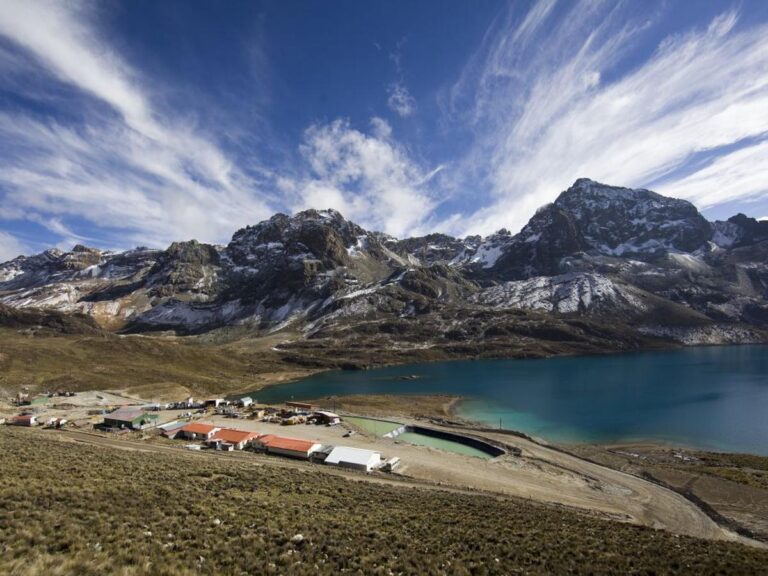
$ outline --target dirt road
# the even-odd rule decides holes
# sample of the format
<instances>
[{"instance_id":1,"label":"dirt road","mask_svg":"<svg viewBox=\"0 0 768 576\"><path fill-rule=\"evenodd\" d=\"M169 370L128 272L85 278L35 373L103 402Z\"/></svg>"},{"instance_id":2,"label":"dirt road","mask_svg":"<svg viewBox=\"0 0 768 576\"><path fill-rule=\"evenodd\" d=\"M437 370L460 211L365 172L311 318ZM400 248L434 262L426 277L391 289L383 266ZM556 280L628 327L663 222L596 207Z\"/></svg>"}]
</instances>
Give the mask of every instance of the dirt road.
<instances>
[{"instance_id":1,"label":"dirt road","mask_svg":"<svg viewBox=\"0 0 768 576\"><path fill-rule=\"evenodd\" d=\"M738 535L718 525L693 503L673 491L634 476L599 465L522 438L502 434L484 433L479 435L522 450L522 456L505 455L488 461L425 447L396 442L390 439L357 434L349 438L342 438L343 429L312 426L296 426L288 428L260 422L224 419L209 419L221 425L311 439L324 443L337 444L379 450L386 456L397 455L403 461L402 475L364 474L287 459L244 452L224 453L207 452L195 453L197 457L221 457L249 461L257 465L298 468L342 476L354 480L473 493L481 492L534 500L545 504L565 506L601 516L701 538L738 541L752 545L762 545ZM157 452L170 451L185 451L182 442L134 441L85 432L68 430L60 433L60 439L133 450Z\"/></svg>"}]
</instances>

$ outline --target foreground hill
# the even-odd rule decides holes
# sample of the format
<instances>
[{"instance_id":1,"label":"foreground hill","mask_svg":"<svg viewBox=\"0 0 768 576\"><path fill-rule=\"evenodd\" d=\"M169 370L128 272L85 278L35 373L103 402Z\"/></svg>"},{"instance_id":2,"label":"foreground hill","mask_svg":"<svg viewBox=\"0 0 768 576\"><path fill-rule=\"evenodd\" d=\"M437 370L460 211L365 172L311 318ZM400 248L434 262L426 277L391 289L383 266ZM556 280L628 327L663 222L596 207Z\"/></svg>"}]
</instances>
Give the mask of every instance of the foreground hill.
<instances>
[{"instance_id":1,"label":"foreground hill","mask_svg":"<svg viewBox=\"0 0 768 576\"><path fill-rule=\"evenodd\" d=\"M0 429L0 448L5 456L2 491L4 505L0 510L0 572L12 574L274 574L402 574L618 573L627 574L670 573L683 574L760 573L768 561L768 552L739 544L698 540L514 499L358 481L316 471L299 464L282 467L255 465L252 460L172 451L157 452L78 444L42 430Z\"/></svg>"},{"instance_id":2,"label":"foreground hill","mask_svg":"<svg viewBox=\"0 0 768 576\"><path fill-rule=\"evenodd\" d=\"M617 351L685 344L768 342L768 225L740 214L724 222L708 222L692 204L648 191L613 187L582 178L549 205L542 207L517 235L503 230L486 238L475 236L461 239L439 234L401 240L363 229L336 212L310 210L291 216L281 214L236 232L227 246L214 246L192 241L173 243L166 251L141 248L118 253L77 246L70 252L52 250L0 264L0 303L13 309L88 316L103 330L122 333L197 335L197 342L223 344L282 335L273 346L281 362L312 368L345 367L461 357L520 357ZM0 315L0 325L16 327L8 312Z\"/></svg>"}]
</instances>

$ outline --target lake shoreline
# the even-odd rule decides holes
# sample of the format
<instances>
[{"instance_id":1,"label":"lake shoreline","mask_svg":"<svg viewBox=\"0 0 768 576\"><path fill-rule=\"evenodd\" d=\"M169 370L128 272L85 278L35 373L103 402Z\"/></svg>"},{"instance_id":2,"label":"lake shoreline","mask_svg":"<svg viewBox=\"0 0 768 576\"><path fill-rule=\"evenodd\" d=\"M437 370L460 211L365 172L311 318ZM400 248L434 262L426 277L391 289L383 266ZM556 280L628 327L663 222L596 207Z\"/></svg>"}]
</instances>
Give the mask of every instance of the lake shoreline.
<instances>
[{"instance_id":1,"label":"lake shoreline","mask_svg":"<svg viewBox=\"0 0 768 576\"><path fill-rule=\"evenodd\" d=\"M597 465L633 475L676 493L689 501L720 526L753 541L768 543L768 457L749 454L712 451L678 443L654 439L650 440L596 443L551 443L518 431L506 429L496 430L455 415L455 408L464 398L438 395L433 398L418 396L418 403L423 407L425 402L431 400L437 409L430 415L424 415L416 421L421 424L451 430L457 434L487 439L489 434L495 435L498 445L508 449L517 439ZM400 397L389 395L384 400L385 409L374 415L357 413L367 417L407 420L414 414L398 410L400 406L413 404L413 396L405 395ZM344 403L345 397L338 397L338 402Z\"/></svg>"},{"instance_id":2,"label":"lake shoreline","mask_svg":"<svg viewBox=\"0 0 768 576\"><path fill-rule=\"evenodd\" d=\"M350 405L346 404L348 397L336 396L336 401L345 408L356 408L349 414L360 418L410 423L450 431L456 434L495 442L497 446L508 450L513 446L534 446L548 454L559 454L631 475L678 494L693 504L717 524L743 537L763 543L768 542L768 515L752 517L753 507L761 507L768 511L768 458L745 454L731 454L701 450L693 447L660 441L566 444L550 443L515 430L486 428L483 424L451 416L452 409L462 397L393 395L376 395L370 404L375 407L375 413L366 410L365 398L357 395ZM435 408L431 413L414 415L430 404ZM765 483L765 490L755 490L751 483ZM701 478L706 480L701 487L695 481ZM749 498L749 505L745 505L744 498ZM557 459L549 456L548 462Z\"/></svg>"},{"instance_id":3,"label":"lake shoreline","mask_svg":"<svg viewBox=\"0 0 768 576\"><path fill-rule=\"evenodd\" d=\"M609 356L618 356L669 351L671 352L689 348L702 348L724 346L732 347L761 345L768 346L768 342L763 343L699 344L691 346L672 341L660 340L637 348L621 350L611 349L589 352L554 352L537 355L522 354L516 351L496 356L479 356L475 354L460 355L442 358L426 359L415 361L383 361L360 367L346 368L339 366L303 369L306 375L280 379L281 372L270 373L277 376L276 380L260 384L255 389L253 385L246 386L228 393L227 397L235 398L253 394L278 386L289 384L320 374L335 373L362 373L389 368L426 365L445 363L522 360L531 361L561 358L585 358ZM288 363L295 370L285 370L298 372L302 370L300 366Z\"/></svg>"},{"instance_id":4,"label":"lake shoreline","mask_svg":"<svg viewBox=\"0 0 768 576\"><path fill-rule=\"evenodd\" d=\"M447 407L429 406L431 413L453 421L461 420L494 429L501 418L501 427L518 431L554 444L606 444L648 442L720 452L763 454L761 439L768 429L750 414L764 402L763 383L768 372L763 346L699 347L660 351L645 351L622 355L564 356L519 362L509 360L457 361L400 365L369 371L319 371L306 378L296 378L252 392L253 396L264 403L348 396L405 397L444 396Z\"/></svg>"}]
</instances>

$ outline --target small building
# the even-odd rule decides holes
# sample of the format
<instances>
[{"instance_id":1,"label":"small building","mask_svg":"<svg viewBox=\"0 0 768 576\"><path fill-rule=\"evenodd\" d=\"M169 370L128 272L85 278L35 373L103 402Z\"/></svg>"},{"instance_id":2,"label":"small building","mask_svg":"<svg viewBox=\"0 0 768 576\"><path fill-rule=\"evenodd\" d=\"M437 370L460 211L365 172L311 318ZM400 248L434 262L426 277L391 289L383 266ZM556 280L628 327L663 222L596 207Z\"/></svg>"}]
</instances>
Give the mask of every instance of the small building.
<instances>
[{"instance_id":1,"label":"small building","mask_svg":"<svg viewBox=\"0 0 768 576\"><path fill-rule=\"evenodd\" d=\"M318 450L314 451L311 455L311 460L314 462L322 463L326 460L328 456L333 450L335 446L329 445L322 445Z\"/></svg>"},{"instance_id":2,"label":"small building","mask_svg":"<svg viewBox=\"0 0 768 576\"><path fill-rule=\"evenodd\" d=\"M37 426L39 422L36 415L30 414L23 414L13 417L9 422L9 424L13 425L30 427Z\"/></svg>"},{"instance_id":3,"label":"small building","mask_svg":"<svg viewBox=\"0 0 768 576\"><path fill-rule=\"evenodd\" d=\"M187 425L185 422L173 421L162 425L158 427L161 431L161 435L165 437L170 439L174 439L182 435L182 429Z\"/></svg>"},{"instance_id":4,"label":"small building","mask_svg":"<svg viewBox=\"0 0 768 576\"><path fill-rule=\"evenodd\" d=\"M341 420L340 416L335 413L327 411L317 411L313 413L313 417L318 423L323 424L330 426L336 425L340 424Z\"/></svg>"},{"instance_id":5,"label":"small building","mask_svg":"<svg viewBox=\"0 0 768 576\"><path fill-rule=\"evenodd\" d=\"M110 428L141 430L146 428L155 426L159 418L158 414L149 412L142 408L132 407L122 407L104 416L104 426Z\"/></svg>"},{"instance_id":6,"label":"small building","mask_svg":"<svg viewBox=\"0 0 768 576\"><path fill-rule=\"evenodd\" d=\"M381 454L370 450L348 447L338 446L333 449L325 460L325 464L331 465L368 472L377 467L381 461Z\"/></svg>"},{"instance_id":7,"label":"small building","mask_svg":"<svg viewBox=\"0 0 768 576\"><path fill-rule=\"evenodd\" d=\"M190 440L201 440L206 441L211 439L221 428L213 425L200 422L195 422L184 425L181 429L179 435Z\"/></svg>"},{"instance_id":8,"label":"small building","mask_svg":"<svg viewBox=\"0 0 768 576\"><path fill-rule=\"evenodd\" d=\"M212 439L207 442L208 447L220 451L234 451L235 447L233 444L225 442L221 440L217 439Z\"/></svg>"},{"instance_id":9,"label":"small building","mask_svg":"<svg viewBox=\"0 0 768 576\"><path fill-rule=\"evenodd\" d=\"M237 404L245 408L252 405L254 401L253 400L250 396L246 396L237 400Z\"/></svg>"},{"instance_id":10,"label":"small building","mask_svg":"<svg viewBox=\"0 0 768 576\"><path fill-rule=\"evenodd\" d=\"M60 417L52 417L47 420L46 425L51 428L61 428L65 426L67 422L66 418Z\"/></svg>"},{"instance_id":11,"label":"small building","mask_svg":"<svg viewBox=\"0 0 768 576\"><path fill-rule=\"evenodd\" d=\"M401 462L399 457L392 457L383 464L381 468L385 472L392 472L399 466Z\"/></svg>"},{"instance_id":12,"label":"small building","mask_svg":"<svg viewBox=\"0 0 768 576\"><path fill-rule=\"evenodd\" d=\"M233 449L241 450L258 439L260 435L255 432L246 431L226 428L221 428L207 441L212 445L221 444L229 444L233 446Z\"/></svg>"},{"instance_id":13,"label":"small building","mask_svg":"<svg viewBox=\"0 0 768 576\"><path fill-rule=\"evenodd\" d=\"M321 448L321 444L311 441L284 437L273 435L266 435L260 437L256 440L255 445L263 449L268 453L302 459L309 459L312 454Z\"/></svg>"},{"instance_id":14,"label":"small building","mask_svg":"<svg viewBox=\"0 0 768 576\"><path fill-rule=\"evenodd\" d=\"M221 406L225 405L228 403L222 398L214 398L212 399L208 399L204 402L204 406L217 408Z\"/></svg>"},{"instance_id":15,"label":"small building","mask_svg":"<svg viewBox=\"0 0 768 576\"><path fill-rule=\"evenodd\" d=\"M299 402L289 401L284 404L289 407L295 409L312 412L318 409L319 407L313 404L304 402Z\"/></svg>"}]
</instances>

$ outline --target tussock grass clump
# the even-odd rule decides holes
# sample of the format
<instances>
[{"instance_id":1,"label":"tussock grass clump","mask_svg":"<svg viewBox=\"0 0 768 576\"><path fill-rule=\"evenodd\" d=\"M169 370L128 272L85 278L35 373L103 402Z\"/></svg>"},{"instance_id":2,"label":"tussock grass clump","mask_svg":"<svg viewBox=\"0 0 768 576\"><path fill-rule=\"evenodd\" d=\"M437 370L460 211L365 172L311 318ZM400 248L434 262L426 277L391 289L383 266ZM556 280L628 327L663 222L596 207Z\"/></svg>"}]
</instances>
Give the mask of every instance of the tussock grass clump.
<instances>
[{"instance_id":1,"label":"tussock grass clump","mask_svg":"<svg viewBox=\"0 0 768 576\"><path fill-rule=\"evenodd\" d=\"M0 574L156 575L199 574L460 574L470 575L527 573L756 573L768 566L768 553L735 544L703 541L597 519L569 511L519 501L352 481L318 472L280 468L207 455L146 453L64 442L39 430L0 429L0 453L4 454L0 475Z\"/></svg>"}]
</instances>

